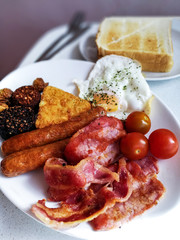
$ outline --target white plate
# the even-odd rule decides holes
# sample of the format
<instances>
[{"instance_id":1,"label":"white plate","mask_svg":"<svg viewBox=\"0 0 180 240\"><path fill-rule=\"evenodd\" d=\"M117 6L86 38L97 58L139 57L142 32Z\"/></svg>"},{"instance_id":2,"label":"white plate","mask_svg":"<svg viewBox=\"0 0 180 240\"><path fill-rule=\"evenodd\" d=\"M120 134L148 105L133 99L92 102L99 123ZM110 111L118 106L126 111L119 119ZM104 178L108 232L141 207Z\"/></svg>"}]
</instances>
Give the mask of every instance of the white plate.
<instances>
[{"instance_id":1,"label":"white plate","mask_svg":"<svg viewBox=\"0 0 180 240\"><path fill-rule=\"evenodd\" d=\"M175 19L175 17L172 22L172 40L173 44L174 58L173 56L174 63L173 67L171 71L167 73L143 72L146 78L146 80L156 81L157 80L168 80L172 78L176 78L176 77L180 76L180 66L179 68L180 62L180 18ZM82 37L79 43L79 48L83 58L89 61L95 62L97 59L97 50L95 42L95 38L97 33L98 28L98 24L94 24L90 30Z\"/></svg>"},{"instance_id":2,"label":"white plate","mask_svg":"<svg viewBox=\"0 0 180 240\"><path fill-rule=\"evenodd\" d=\"M72 236L85 239L119 239L123 237L126 239L132 239L136 234L140 240L147 236L146 239L151 236L153 240L154 236L162 238L173 232L176 235L179 223L180 195L180 190L177 186L180 181L180 151L170 160L159 161L160 171L158 177L164 184L167 190L164 198L160 201L158 205L149 210L141 216L136 218L129 223L124 225L121 229L117 229L105 232L94 232L87 223L80 224L78 227L63 231L63 233ZM47 82L51 85L72 93L76 93L76 89L72 81L74 78L85 79L93 65L92 63L83 61L71 60L60 60L56 61L47 61L34 64L18 69L6 76L2 82L0 82L0 88L8 87L14 90L18 87L25 85L32 84L33 80L38 77L42 77ZM11 178L4 177L0 172L0 188L7 198L16 206L25 213L35 219L34 215L30 211L31 206L40 199L47 197L46 193L47 187L44 181L42 170L38 170L17 177ZM157 128L167 128L175 132L180 142L180 128L178 123L175 118L163 103L156 97L153 102L151 115L152 125L151 131ZM149 231L150 227L154 231ZM140 231L141 236L138 235Z\"/></svg>"}]
</instances>

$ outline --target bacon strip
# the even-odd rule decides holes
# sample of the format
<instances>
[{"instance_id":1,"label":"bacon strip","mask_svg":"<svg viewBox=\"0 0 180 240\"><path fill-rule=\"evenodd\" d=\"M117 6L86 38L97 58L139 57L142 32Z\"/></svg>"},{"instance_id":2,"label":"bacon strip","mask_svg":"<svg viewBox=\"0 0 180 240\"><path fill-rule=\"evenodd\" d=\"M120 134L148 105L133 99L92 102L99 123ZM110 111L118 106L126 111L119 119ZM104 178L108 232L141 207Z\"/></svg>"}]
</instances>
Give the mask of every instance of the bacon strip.
<instances>
[{"instance_id":1,"label":"bacon strip","mask_svg":"<svg viewBox=\"0 0 180 240\"><path fill-rule=\"evenodd\" d=\"M112 207L110 207L107 211L91 221L91 224L94 230L108 230L119 227L124 223L141 214L148 209L152 207L157 204L157 202L163 195L165 191L163 184L155 177L149 179L149 181L144 184L140 184L138 188L133 191L132 194L128 200L122 203L117 203Z\"/></svg>"},{"instance_id":2,"label":"bacon strip","mask_svg":"<svg viewBox=\"0 0 180 240\"><path fill-rule=\"evenodd\" d=\"M50 201L57 202L61 201L65 201L69 202L67 201L72 198L76 198L76 196L77 196L79 192L79 188L73 187L75 188L71 187L73 188L65 187L58 188L52 187L48 187L47 194L48 192L48 200Z\"/></svg>"},{"instance_id":3,"label":"bacon strip","mask_svg":"<svg viewBox=\"0 0 180 240\"><path fill-rule=\"evenodd\" d=\"M92 191L88 191L81 199L82 200L78 202L80 203L72 204L63 203L57 208L50 208L46 207L45 202L46 204L45 200L41 200L36 204L32 206L32 211L41 221L50 226L57 229L62 229L72 227L78 225L79 223L89 221L96 217L101 213L106 211L107 208L114 205L114 200L112 203L111 196L110 197L109 194L104 191L104 194L100 195L101 194L95 195Z\"/></svg>"},{"instance_id":4,"label":"bacon strip","mask_svg":"<svg viewBox=\"0 0 180 240\"><path fill-rule=\"evenodd\" d=\"M74 226L82 222L89 221L93 219L99 215L103 213L109 208L115 205L116 202L123 202L128 199L132 192L132 178L125 166L125 160L121 158L119 165L119 169L118 171L119 177L118 181L113 181L112 186L105 186L100 189L97 193L93 192L91 189L85 190L80 188L79 191L73 193L65 202L63 201L58 208L48 208L45 204L45 200L40 200L37 204L33 205L32 210L35 215L42 221L47 224L59 229L70 227Z\"/></svg>"},{"instance_id":5,"label":"bacon strip","mask_svg":"<svg viewBox=\"0 0 180 240\"><path fill-rule=\"evenodd\" d=\"M120 152L119 148L120 144L119 141L117 141L107 146L107 147L98 157L94 157L98 163L102 165L107 167L108 166L111 164L112 164L118 160L119 156L119 150Z\"/></svg>"},{"instance_id":6,"label":"bacon strip","mask_svg":"<svg viewBox=\"0 0 180 240\"><path fill-rule=\"evenodd\" d=\"M81 161L75 166L68 165L63 159L54 158L50 158L52 159L47 160L44 169L44 173L45 179L47 183L50 187L48 191L50 195L50 200L55 201L59 201L64 200L69 197L70 194L76 192L79 188L83 188L87 187L89 183L96 183L103 184L110 183L116 180L117 181L120 179L117 173L113 172L107 168L106 168L99 164L94 161L93 158L87 158Z\"/></svg>"},{"instance_id":7,"label":"bacon strip","mask_svg":"<svg viewBox=\"0 0 180 240\"><path fill-rule=\"evenodd\" d=\"M91 224L94 230L108 230L119 227L124 223L141 214L148 209L152 207L157 204L158 200L164 195L165 189L163 185L156 177L156 175L159 171L157 164L157 160L153 157L149 156L141 160L131 162L127 163L127 168L132 175L134 179L133 190L131 195L128 200L122 203L117 202L114 206L109 208L105 213L101 214L96 218L91 221Z\"/></svg>"},{"instance_id":8,"label":"bacon strip","mask_svg":"<svg viewBox=\"0 0 180 240\"><path fill-rule=\"evenodd\" d=\"M127 168L131 174L132 174L134 178L140 181L145 181L146 179L159 173L159 169L157 163L157 159L151 156L148 156L143 159L135 161L130 161L132 162L127 163Z\"/></svg>"},{"instance_id":9,"label":"bacon strip","mask_svg":"<svg viewBox=\"0 0 180 240\"><path fill-rule=\"evenodd\" d=\"M112 117L103 116L93 121L92 123L85 127L81 129L75 134L74 134L70 140L69 144L67 145L64 153L66 158L67 162L71 164L76 164L81 160L89 156L90 157L94 157L98 158L106 150L108 146L116 141L126 134L124 129L123 131L123 125L121 121L119 119ZM104 161L104 166L106 166L110 164L110 162L108 158L106 163L106 161Z\"/></svg>"},{"instance_id":10,"label":"bacon strip","mask_svg":"<svg viewBox=\"0 0 180 240\"><path fill-rule=\"evenodd\" d=\"M62 163L62 159L54 158L52 158L46 161L46 163L44 167L44 173L46 182L52 187L63 187L61 186L77 187L81 188L87 186L88 183L109 183L115 180L119 181L118 180L118 174L108 169L97 163L92 158L88 158L84 159L74 166L68 165L63 162Z\"/></svg>"}]
</instances>

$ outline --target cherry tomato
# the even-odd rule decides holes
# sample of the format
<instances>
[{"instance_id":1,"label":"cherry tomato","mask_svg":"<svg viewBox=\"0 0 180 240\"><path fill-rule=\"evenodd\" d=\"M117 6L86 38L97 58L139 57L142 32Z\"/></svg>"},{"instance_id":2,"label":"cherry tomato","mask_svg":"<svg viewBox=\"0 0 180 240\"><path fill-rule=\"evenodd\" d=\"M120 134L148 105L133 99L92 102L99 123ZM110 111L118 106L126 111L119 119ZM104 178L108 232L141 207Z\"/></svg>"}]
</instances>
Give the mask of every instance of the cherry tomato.
<instances>
[{"instance_id":1,"label":"cherry tomato","mask_svg":"<svg viewBox=\"0 0 180 240\"><path fill-rule=\"evenodd\" d=\"M166 159L170 158L176 154L179 146L178 141L174 133L167 129L157 129L150 134L149 139L149 145L151 153L156 157L162 159Z\"/></svg>"},{"instance_id":2,"label":"cherry tomato","mask_svg":"<svg viewBox=\"0 0 180 240\"><path fill-rule=\"evenodd\" d=\"M126 120L125 125L127 132L139 132L143 134L146 134L150 129L151 125L151 121L147 114L146 114L143 112L137 111L130 113Z\"/></svg>"},{"instance_id":3,"label":"cherry tomato","mask_svg":"<svg viewBox=\"0 0 180 240\"><path fill-rule=\"evenodd\" d=\"M147 155L149 146L148 141L148 139L141 133L137 132L127 133L124 137L121 138L120 145L120 149L124 156L128 158L130 160L136 160L141 159Z\"/></svg>"}]
</instances>

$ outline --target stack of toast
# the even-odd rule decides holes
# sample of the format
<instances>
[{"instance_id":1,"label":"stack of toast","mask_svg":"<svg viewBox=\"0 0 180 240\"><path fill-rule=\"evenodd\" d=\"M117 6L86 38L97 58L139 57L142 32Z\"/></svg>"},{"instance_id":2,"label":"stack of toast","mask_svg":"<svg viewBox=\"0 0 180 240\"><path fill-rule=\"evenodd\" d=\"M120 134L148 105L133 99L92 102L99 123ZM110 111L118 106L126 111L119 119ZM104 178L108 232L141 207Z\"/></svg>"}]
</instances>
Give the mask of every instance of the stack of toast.
<instances>
[{"instance_id":1,"label":"stack of toast","mask_svg":"<svg viewBox=\"0 0 180 240\"><path fill-rule=\"evenodd\" d=\"M141 63L143 71L158 72L169 72L173 65L173 49L171 35L171 17L109 17L103 20L100 25L96 38L96 43L98 51L98 57L102 57L106 55L113 54L120 55L134 59L138 60Z\"/></svg>"}]
</instances>

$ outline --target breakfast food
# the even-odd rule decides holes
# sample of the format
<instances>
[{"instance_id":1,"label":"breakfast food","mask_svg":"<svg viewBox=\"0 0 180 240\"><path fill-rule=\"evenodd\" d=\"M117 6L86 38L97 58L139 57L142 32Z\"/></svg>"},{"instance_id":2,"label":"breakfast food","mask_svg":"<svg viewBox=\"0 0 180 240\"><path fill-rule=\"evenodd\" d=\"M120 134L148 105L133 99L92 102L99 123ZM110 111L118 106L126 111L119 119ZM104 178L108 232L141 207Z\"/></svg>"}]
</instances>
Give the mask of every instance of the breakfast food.
<instances>
[{"instance_id":1,"label":"breakfast food","mask_svg":"<svg viewBox=\"0 0 180 240\"><path fill-rule=\"evenodd\" d=\"M49 186L48 191L48 195L51 201L66 201L71 194L77 192L81 188L87 188L92 181L97 183L95 184L106 184L114 181L114 180L118 181L119 179L118 174L103 166L94 161L93 157L89 157L84 159L74 166L68 165L67 166L67 162L62 159L58 158L51 158L47 160L44 169L44 175L46 182ZM90 169L93 171L84 171L84 169Z\"/></svg>"},{"instance_id":2,"label":"breakfast food","mask_svg":"<svg viewBox=\"0 0 180 240\"><path fill-rule=\"evenodd\" d=\"M10 138L2 143L1 150L4 156L11 154L11 153L34 147L40 146L70 137L76 132L80 129L88 124L95 119L106 114L105 110L101 107L93 107L93 108L86 112L81 113L79 116L71 118L70 120L62 123L53 125L40 129L36 129L25 133L19 134Z\"/></svg>"},{"instance_id":3,"label":"breakfast food","mask_svg":"<svg viewBox=\"0 0 180 240\"><path fill-rule=\"evenodd\" d=\"M129 148L127 152L136 156L132 158L122 152L121 144L127 135L131 137L134 130L131 125L136 125L135 131L136 137L148 133L151 125L150 119L145 127L143 121L137 122L137 117L134 121L129 117L135 110L144 111L138 116L138 121L147 117L144 112L150 113L152 94L147 83L141 73L141 65L136 61L120 56L111 55L101 58L94 67L85 83L77 82L84 100L54 87L46 86L43 91L43 96L40 104L39 119L42 124L40 128L11 138L2 144L2 151L5 156L1 163L2 174L8 177L14 177L42 167L47 188L47 195L43 196L41 200L37 199L37 203L33 202L32 211L36 217L49 226L58 229L69 228L88 221L94 230L109 230L120 226L124 223L141 214L148 209L156 205L165 192L165 186L157 179L159 170L158 161L149 150L149 138L146 145L132 141L132 137L128 138L128 143L124 146ZM72 117L71 113L76 111L77 103L83 111ZM63 119L61 123L54 124L54 119ZM46 196L51 202L49 206L44 198ZM48 118L48 125L44 127L44 124ZM138 154L145 149L143 156ZM43 107L47 106L47 112ZM65 121L63 114L67 117Z\"/></svg>"},{"instance_id":4,"label":"breakfast food","mask_svg":"<svg viewBox=\"0 0 180 240\"><path fill-rule=\"evenodd\" d=\"M95 158L98 163L104 166L110 165L114 160L118 152L119 148L115 142L127 133L125 131L123 128L123 124L119 119L112 117L103 116L95 120L88 125L76 132L76 134L71 137L70 141L67 145L65 149L64 154L66 158L67 163L72 164L72 165L76 164L83 159L90 157Z\"/></svg>"},{"instance_id":5,"label":"breakfast food","mask_svg":"<svg viewBox=\"0 0 180 240\"><path fill-rule=\"evenodd\" d=\"M7 103L7 105L10 101L12 94L12 90L8 88L2 88L4 89L0 89L0 103Z\"/></svg>"},{"instance_id":6,"label":"breakfast food","mask_svg":"<svg viewBox=\"0 0 180 240\"><path fill-rule=\"evenodd\" d=\"M0 112L1 112L6 109L9 108L9 107L11 103L12 90L8 88L2 88L4 89L0 89Z\"/></svg>"},{"instance_id":7,"label":"breakfast food","mask_svg":"<svg viewBox=\"0 0 180 240\"><path fill-rule=\"evenodd\" d=\"M97 48L99 57L111 54L115 54L125 56L137 60L141 63L143 71L160 72L169 72L173 65L173 50L171 36L171 19L167 17L161 17L157 18L153 17L108 17L103 20L99 27L96 39Z\"/></svg>"},{"instance_id":8,"label":"breakfast food","mask_svg":"<svg viewBox=\"0 0 180 240\"><path fill-rule=\"evenodd\" d=\"M100 231L105 230L105 231L120 227L125 223L131 220L135 217L143 213L150 208L157 204L158 200L162 197L165 191L163 184L155 177L149 177L148 181L144 181L138 182L139 185L133 190L131 195L127 201L123 202L118 202L112 207L108 208L105 212L101 214L96 218L94 218L91 222L91 224L94 230L99 230Z\"/></svg>"},{"instance_id":9,"label":"breakfast food","mask_svg":"<svg viewBox=\"0 0 180 240\"><path fill-rule=\"evenodd\" d=\"M5 103L0 102L0 112L1 112L6 109L10 107Z\"/></svg>"},{"instance_id":10,"label":"breakfast food","mask_svg":"<svg viewBox=\"0 0 180 240\"><path fill-rule=\"evenodd\" d=\"M177 152L179 148L179 144L177 139L174 133L168 129L162 128L161 129L157 129L152 132L151 133L149 137L149 147L152 154L156 157L160 159L168 159L174 156ZM156 147L159 146L158 148Z\"/></svg>"},{"instance_id":11,"label":"breakfast food","mask_svg":"<svg viewBox=\"0 0 180 240\"><path fill-rule=\"evenodd\" d=\"M149 117L146 113L139 111L134 111L128 116L125 122L126 131L129 132L139 132L143 134L144 134L148 133L151 127L151 121Z\"/></svg>"},{"instance_id":12,"label":"breakfast food","mask_svg":"<svg viewBox=\"0 0 180 240\"><path fill-rule=\"evenodd\" d=\"M32 130L35 126L35 114L33 109L29 107L21 106L13 106L15 107L10 107L0 112L0 135L1 135L3 139L7 139L15 135Z\"/></svg>"},{"instance_id":13,"label":"breakfast food","mask_svg":"<svg viewBox=\"0 0 180 240\"><path fill-rule=\"evenodd\" d=\"M149 114L150 113L152 94L149 86L143 76L141 70L141 66L138 62L126 57L114 55L110 55L102 58L98 60L89 75L87 81L82 81L76 80L74 81L77 85L79 89L79 97L90 101L93 105L97 106L101 106L106 109L108 116L114 116L120 119L126 119L128 115L132 112L136 110L140 111L144 111Z\"/></svg>"},{"instance_id":14,"label":"breakfast food","mask_svg":"<svg viewBox=\"0 0 180 240\"><path fill-rule=\"evenodd\" d=\"M12 94L12 99L13 105L17 105L29 107L34 108L39 104L41 96L39 92L32 86L23 86L15 90Z\"/></svg>"},{"instance_id":15,"label":"breakfast food","mask_svg":"<svg viewBox=\"0 0 180 240\"><path fill-rule=\"evenodd\" d=\"M64 149L69 140L70 139L66 139L38 147L36 147L21 151L13 153L4 158L1 163L1 169L3 174L8 177L12 177L31 171L43 166L47 159L53 157L62 157Z\"/></svg>"},{"instance_id":16,"label":"breakfast food","mask_svg":"<svg viewBox=\"0 0 180 240\"><path fill-rule=\"evenodd\" d=\"M49 84L50 83L45 83L43 79L41 78L36 78L33 82L33 87L39 91L40 92L42 92L46 86L47 87Z\"/></svg>"},{"instance_id":17,"label":"breakfast food","mask_svg":"<svg viewBox=\"0 0 180 240\"><path fill-rule=\"evenodd\" d=\"M54 124L58 124L67 121L73 117L77 116L81 113L90 110L91 106L91 104L86 100L81 99L69 93L55 87L49 86L47 86L44 90L42 94L41 100L39 105L39 109L38 116L36 122L36 128L43 128Z\"/></svg>"},{"instance_id":18,"label":"breakfast food","mask_svg":"<svg viewBox=\"0 0 180 240\"><path fill-rule=\"evenodd\" d=\"M44 168L44 174L46 181L49 186L48 193L51 201L60 201L59 205L53 208L49 208L46 204L46 199L40 200L32 206L32 212L43 222L49 226L58 229L62 229L75 226L82 222L89 222L94 230L109 230L120 226L125 222L131 219L157 204L158 200L163 196L165 189L162 183L156 178L159 171L157 161L154 157L148 155L136 161L130 161L122 155L118 146L125 134L120 134L124 131L122 122L118 118L104 116L97 119L73 135L66 147L64 152L66 158L53 158L46 161ZM112 149L107 147L113 144L115 144L117 152L113 157L112 153ZM77 158L72 160L72 155ZM107 157L111 156L110 161Z\"/></svg>"}]
</instances>

